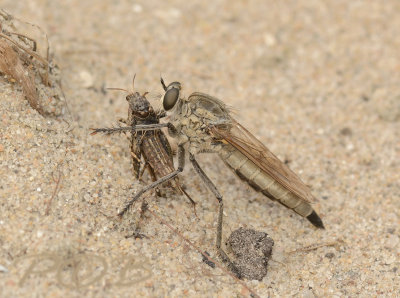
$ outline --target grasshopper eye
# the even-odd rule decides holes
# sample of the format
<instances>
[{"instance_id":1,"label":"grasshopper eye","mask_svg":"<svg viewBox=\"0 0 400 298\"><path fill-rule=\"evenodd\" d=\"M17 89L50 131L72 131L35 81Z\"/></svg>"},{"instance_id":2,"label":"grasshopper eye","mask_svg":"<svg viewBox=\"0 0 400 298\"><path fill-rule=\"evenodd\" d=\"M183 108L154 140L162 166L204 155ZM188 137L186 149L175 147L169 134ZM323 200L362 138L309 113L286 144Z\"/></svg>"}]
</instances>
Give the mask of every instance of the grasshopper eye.
<instances>
[{"instance_id":1,"label":"grasshopper eye","mask_svg":"<svg viewBox=\"0 0 400 298\"><path fill-rule=\"evenodd\" d=\"M169 85L165 94L164 93L163 104L164 110L168 111L174 107L176 103L179 98L179 94L180 92L181 86L179 82L174 82Z\"/></svg>"}]
</instances>

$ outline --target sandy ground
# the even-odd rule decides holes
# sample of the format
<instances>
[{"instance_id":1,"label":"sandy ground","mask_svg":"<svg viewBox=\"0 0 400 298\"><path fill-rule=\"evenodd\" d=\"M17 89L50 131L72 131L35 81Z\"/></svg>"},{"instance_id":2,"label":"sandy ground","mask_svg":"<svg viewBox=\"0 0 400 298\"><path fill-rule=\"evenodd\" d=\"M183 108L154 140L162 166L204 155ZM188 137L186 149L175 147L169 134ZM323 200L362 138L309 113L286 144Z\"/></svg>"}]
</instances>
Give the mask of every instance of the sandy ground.
<instances>
[{"instance_id":1,"label":"sandy ground","mask_svg":"<svg viewBox=\"0 0 400 298\"><path fill-rule=\"evenodd\" d=\"M136 215L135 210L120 222L112 217L142 184L133 180L127 139L123 136L89 136L89 128L115 125L117 117L126 117L127 106L124 92L108 91L105 87L131 88L132 75L137 72L136 87L141 92L150 91L149 99L163 92L158 80L161 73L167 82L178 80L184 84L185 95L198 90L217 96L236 109L237 118L309 184L318 200L314 205L326 225L326 230L316 230L304 219L252 190L236 178L215 155L199 156L200 163L225 197L224 238L241 226L268 233L276 241L268 274L262 281L245 281L259 296L334 297L400 296L400 183L400 3L396 1L274 1L215 1L211 2L161 1L2 1L0 6L21 19L40 25L48 34L55 59L60 66L69 112L56 119L44 118L31 108L16 85L0 78L0 297L73 297L157 297L202 296L223 297L249 295L248 290L219 268L213 269L204 263L200 254L189 246L151 214L147 214L142 232L149 238L137 239L129 238ZM188 165L182 175L188 191L198 203L196 218L190 205L185 198L168 191L164 197L146 196L153 210L199 247L215 257L216 201Z\"/></svg>"}]
</instances>

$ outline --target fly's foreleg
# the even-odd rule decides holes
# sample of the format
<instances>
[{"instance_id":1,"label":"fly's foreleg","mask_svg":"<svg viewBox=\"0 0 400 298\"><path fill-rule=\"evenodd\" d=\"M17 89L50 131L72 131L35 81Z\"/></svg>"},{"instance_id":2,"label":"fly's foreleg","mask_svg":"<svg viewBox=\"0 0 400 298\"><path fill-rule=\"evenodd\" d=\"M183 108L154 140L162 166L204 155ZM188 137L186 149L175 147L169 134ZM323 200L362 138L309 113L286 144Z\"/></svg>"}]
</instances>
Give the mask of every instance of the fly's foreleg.
<instances>
[{"instance_id":1,"label":"fly's foreleg","mask_svg":"<svg viewBox=\"0 0 400 298\"><path fill-rule=\"evenodd\" d=\"M200 167L195 158L194 155L190 154L189 159L198 175L199 175L210 191L214 194L218 201L219 205L217 228L216 246L218 251L223 261L228 263L228 266L234 274L240 278L240 274L238 269L236 267L231 261L221 246L222 238L223 213L223 201L222 196L212 182Z\"/></svg>"},{"instance_id":2,"label":"fly's foreleg","mask_svg":"<svg viewBox=\"0 0 400 298\"><path fill-rule=\"evenodd\" d=\"M177 176L177 175L183 171L185 159L185 151L183 147L184 146L179 146L178 149L178 166L177 170L161 178L149 185L140 190L126 205L122 211L118 213L119 216L123 216L128 210L134 202L135 203L141 196L141 195L150 190L163 183L172 179Z\"/></svg>"},{"instance_id":3,"label":"fly's foreleg","mask_svg":"<svg viewBox=\"0 0 400 298\"><path fill-rule=\"evenodd\" d=\"M167 127L172 130L176 129L175 128L171 123L160 123L158 124L152 124L136 125L123 127L107 128L91 128L92 132L91 135L93 135L99 133L104 133L108 135L111 134L116 133L120 133L124 131L130 131L133 133L141 131L150 131L159 130L165 127Z\"/></svg>"}]
</instances>

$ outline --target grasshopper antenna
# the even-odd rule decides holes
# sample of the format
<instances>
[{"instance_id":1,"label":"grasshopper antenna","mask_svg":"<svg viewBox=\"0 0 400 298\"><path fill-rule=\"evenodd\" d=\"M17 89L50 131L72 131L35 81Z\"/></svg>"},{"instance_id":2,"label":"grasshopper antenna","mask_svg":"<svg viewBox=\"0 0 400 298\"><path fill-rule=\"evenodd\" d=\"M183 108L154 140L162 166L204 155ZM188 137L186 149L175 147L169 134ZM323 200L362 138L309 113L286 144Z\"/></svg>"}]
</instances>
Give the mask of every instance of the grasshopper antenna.
<instances>
[{"instance_id":1,"label":"grasshopper antenna","mask_svg":"<svg viewBox=\"0 0 400 298\"><path fill-rule=\"evenodd\" d=\"M115 90L124 91L128 93L128 94L132 93L130 91L122 88L120 88L109 87L105 89L110 90ZM133 77L132 84L132 90L134 90L134 84L136 76L136 72Z\"/></svg>"},{"instance_id":2,"label":"grasshopper antenna","mask_svg":"<svg viewBox=\"0 0 400 298\"><path fill-rule=\"evenodd\" d=\"M132 90L134 90L134 82L135 84L136 72L133 77L132 84Z\"/></svg>"},{"instance_id":3,"label":"grasshopper antenna","mask_svg":"<svg viewBox=\"0 0 400 298\"><path fill-rule=\"evenodd\" d=\"M128 93L129 93L129 91L125 89L121 88L116 88L110 87L105 89L110 90L115 90L124 91Z\"/></svg>"}]
</instances>

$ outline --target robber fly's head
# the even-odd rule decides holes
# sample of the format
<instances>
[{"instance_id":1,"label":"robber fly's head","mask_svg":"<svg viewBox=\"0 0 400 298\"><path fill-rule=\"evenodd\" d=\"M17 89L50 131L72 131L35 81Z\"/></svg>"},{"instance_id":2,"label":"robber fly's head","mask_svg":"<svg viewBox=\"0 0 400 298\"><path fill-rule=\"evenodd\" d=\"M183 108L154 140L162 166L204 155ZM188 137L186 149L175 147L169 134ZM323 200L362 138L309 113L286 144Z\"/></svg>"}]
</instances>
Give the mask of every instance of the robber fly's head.
<instances>
[{"instance_id":1,"label":"robber fly's head","mask_svg":"<svg viewBox=\"0 0 400 298\"><path fill-rule=\"evenodd\" d=\"M171 110L176 104L177 103L180 96L181 84L178 82L173 82L166 86L164 81L161 77L161 83L165 91L165 93L163 96L162 101L164 110L167 111Z\"/></svg>"},{"instance_id":2,"label":"robber fly's head","mask_svg":"<svg viewBox=\"0 0 400 298\"><path fill-rule=\"evenodd\" d=\"M129 105L129 114L130 114L134 117L141 118L139 119L144 119L148 117L149 115L154 113L153 109L146 97L147 92L141 95L139 92L134 92L126 96L126 100L128 101Z\"/></svg>"}]
</instances>

